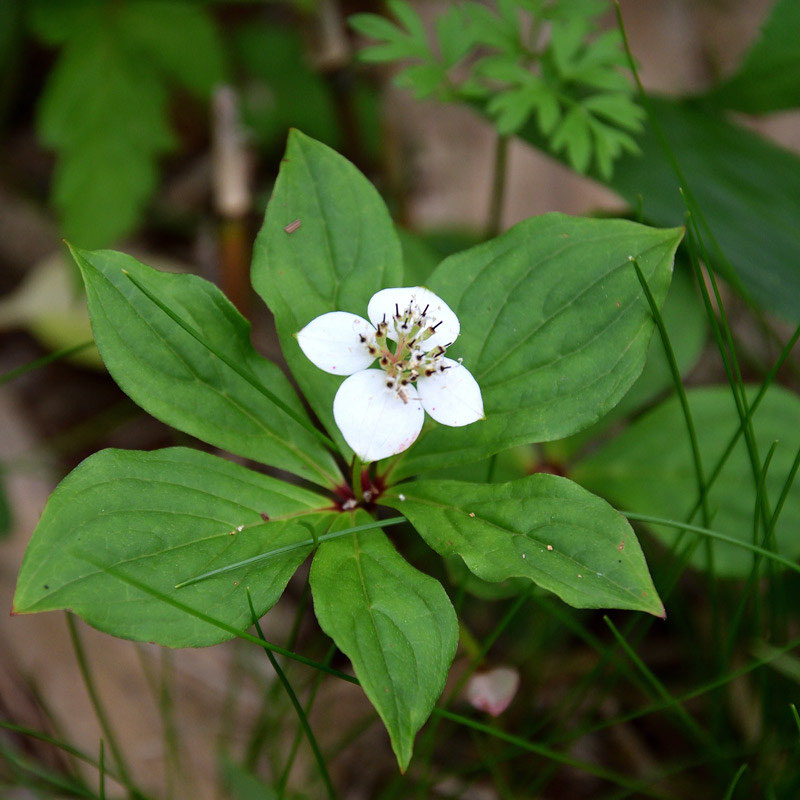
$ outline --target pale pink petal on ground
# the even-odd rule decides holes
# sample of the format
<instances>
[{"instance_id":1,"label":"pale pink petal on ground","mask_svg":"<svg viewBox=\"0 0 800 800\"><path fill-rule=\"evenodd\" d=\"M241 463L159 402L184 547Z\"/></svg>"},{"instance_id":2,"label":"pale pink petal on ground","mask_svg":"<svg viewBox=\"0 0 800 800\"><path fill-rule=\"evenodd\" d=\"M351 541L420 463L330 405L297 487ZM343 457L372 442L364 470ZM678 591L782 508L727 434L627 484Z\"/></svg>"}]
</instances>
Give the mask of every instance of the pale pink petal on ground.
<instances>
[{"instance_id":1,"label":"pale pink petal on ground","mask_svg":"<svg viewBox=\"0 0 800 800\"><path fill-rule=\"evenodd\" d=\"M516 669L505 666L501 666L482 673L477 673L469 679L466 689L466 695L469 702L474 707L495 717L503 713L507 708L518 690L520 679L519 673Z\"/></svg>"}]
</instances>

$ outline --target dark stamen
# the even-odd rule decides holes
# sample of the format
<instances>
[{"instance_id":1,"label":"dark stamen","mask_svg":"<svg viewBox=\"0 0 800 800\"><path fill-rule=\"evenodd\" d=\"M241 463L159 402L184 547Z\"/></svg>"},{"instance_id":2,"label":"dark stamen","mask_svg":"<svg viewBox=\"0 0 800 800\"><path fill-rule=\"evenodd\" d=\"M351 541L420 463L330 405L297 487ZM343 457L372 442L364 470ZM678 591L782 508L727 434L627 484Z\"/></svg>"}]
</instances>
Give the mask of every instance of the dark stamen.
<instances>
[{"instance_id":1,"label":"dark stamen","mask_svg":"<svg viewBox=\"0 0 800 800\"><path fill-rule=\"evenodd\" d=\"M400 318L399 311L399 307L397 303L395 305L396 313L396 317Z\"/></svg>"},{"instance_id":2,"label":"dark stamen","mask_svg":"<svg viewBox=\"0 0 800 800\"><path fill-rule=\"evenodd\" d=\"M430 328L431 331L435 331L442 323L442 320L441 320L438 322Z\"/></svg>"},{"instance_id":3,"label":"dark stamen","mask_svg":"<svg viewBox=\"0 0 800 800\"><path fill-rule=\"evenodd\" d=\"M421 316L425 316L427 311L429 307L429 304L427 304L425 308L422 312Z\"/></svg>"}]
</instances>

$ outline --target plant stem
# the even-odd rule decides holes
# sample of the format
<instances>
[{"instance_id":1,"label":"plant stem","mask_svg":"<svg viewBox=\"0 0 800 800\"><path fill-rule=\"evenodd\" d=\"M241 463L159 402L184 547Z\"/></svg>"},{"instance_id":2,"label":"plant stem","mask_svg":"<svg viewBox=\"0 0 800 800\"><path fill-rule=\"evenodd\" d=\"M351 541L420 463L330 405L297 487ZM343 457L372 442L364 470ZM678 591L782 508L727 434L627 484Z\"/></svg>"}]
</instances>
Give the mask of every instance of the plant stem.
<instances>
[{"instance_id":1,"label":"plant stem","mask_svg":"<svg viewBox=\"0 0 800 800\"><path fill-rule=\"evenodd\" d=\"M116 739L115 735L100 699L73 614L66 611L66 619L71 641L82 678L95 713L107 743L114 757L121 780L128 789L131 796L140 796L133 786L128 767Z\"/></svg>"},{"instance_id":2,"label":"plant stem","mask_svg":"<svg viewBox=\"0 0 800 800\"><path fill-rule=\"evenodd\" d=\"M294 690L270 649L264 648L266 654L270 662L285 690L297 714L301 726L307 737L320 771L329 799L335 800L336 796L327 768L325 761L307 718ZM266 641L253 605L249 587L246 592L254 626L260 639L264 642Z\"/></svg>"},{"instance_id":3,"label":"plant stem","mask_svg":"<svg viewBox=\"0 0 800 800\"><path fill-rule=\"evenodd\" d=\"M362 473L363 466L362 462L358 456L354 453L352 465L352 488L355 499L359 504L363 502Z\"/></svg>"},{"instance_id":4,"label":"plant stem","mask_svg":"<svg viewBox=\"0 0 800 800\"><path fill-rule=\"evenodd\" d=\"M22 375L35 370L55 361L68 357L91 347L94 343L93 339L82 343L64 348L41 357L13 369L0 376L0 385L7 383Z\"/></svg>"},{"instance_id":5,"label":"plant stem","mask_svg":"<svg viewBox=\"0 0 800 800\"><path fill-rule=\"evenodd\" d=\"M493 175L488 217L485 238L490 239L498 235L501 229L502 217L506 184L508 155L510 136L498 134L495 147Z\"/></svg>"}]
</instances>

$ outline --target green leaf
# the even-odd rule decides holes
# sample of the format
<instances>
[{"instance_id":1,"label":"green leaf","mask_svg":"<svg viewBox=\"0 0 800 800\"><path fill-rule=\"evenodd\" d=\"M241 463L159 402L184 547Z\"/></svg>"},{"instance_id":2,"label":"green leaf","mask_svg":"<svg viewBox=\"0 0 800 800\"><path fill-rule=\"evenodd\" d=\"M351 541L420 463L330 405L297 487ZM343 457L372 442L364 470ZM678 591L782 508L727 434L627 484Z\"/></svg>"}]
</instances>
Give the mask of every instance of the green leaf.
<instances>
[{"instance_id":1,"label":"green leaf","mask_svg":"<svg viewBox=\"0 0 800 800\"><path fill-rule=\"evenodd\" d=\"M796 257L800 249L800 226L795 224L800 215L800 157L710 113L666 100L654 100L653 109L695 199L728 260L745 286L760 303L792 320L800 320L800 262ZM630 156L619 160L610 185L634 206L641 196L644 218L656 224L677 224L685 218L686 207L679 191L679 182L664 154L652 128L649 124L644 135L637 140L642 152L641 158ZM725 264L720 262L714 248L709 244L714 267L723 274L728 273Z\"/></svg>"},{"instance_id":2,"label":"green leaf","mask_svg":"<svg viewBox=\"0 0 800 800\"><path fill-rule=\"evenodd\" d=\"M208 96L214 88L226 79L225 55L222 42L212 19L202 5L184 0L136 0L121 4L119 11L119 26L128 41L141 50L142 54L150 57L166 72L183 85L201 97Z\"/></svg>"},{"instance_id":3,"label":"green leaf","mask_svg":"<svg viewBox=\"0 0 800 800\"><path fill-rule=\"evenodd\" d=\"M323 372L308 361L293 336L315 317L334 310L348 311L365 317L369 298L380 289L400 285L403 273L402 253L390 216L377 191L351 163L329 148L297 131L292 131L263 227L255 243L252 273L253 285L274 314L284 356L310 405L345 453L350 453L333 421L332 402L342 378ZM301 226L289 234L284 228L298 219Z\"/></svg>"},{"instance_id":4,"label":"green leaf","mask_svg":"<svg viewBox=\"0 0 800 800\"><path fill-rule=\"evenodd\" d=\"M730 279L740 279L757 302L793 321L800 320L800 261L795 257L800 250L800 227L795 223L800 216L800 157L719 116L686 103L651 97L651 107L700 209L734 272L733 277L708 239L712 266ZM642 207L644 220L656 225L683 224L687 208L679 190L680 182L664 152L651 122L647 123L644 134L636 140L642 153L623 156L616 165L613 177L604 181L634 207ZM547 151L547 146L537 128L529 123L521 133L522 138Z\"/></svg>"},{"instance_id":5,"label":"green leaf","mask_svg":"<svg viewBox=\"0 0 800 800\"><path fill-rule=\"evenodd\" d=\"M675 269L667 297L661 310L681 375L687 374L698 361L706 343L708 331L708 319L692 278L685 269ZM620 416L634 412L660 394L674 387L672 375L660 336L654 336L651 341L643 371L631 389L614 410L614 416Z\"/></svg>"},{"instance_id":6,"label":"green leaf","mask_svg":"<svg viewBox=\"0 0 800 800\"><path fill-rule=\"evenodd\" d=\"M683 233L680 229L658 230L622 220L595 220L550 214L526 220L496 239L444 260L434 273L429 284L455 311L462 322L462 334L451 349L477 379L483 394L486 419L461 429L429 425L395 468L392 479L446 466L477 460L515 445L563 438L595 422L618 403L641 372L654 323L629 258L635 255L659 303L665 298L671 275L674 253Z\"/></svg>"},{"instance_id":7,"label":"green leaf","mask_svg":"<svg viewBox=\"0 0 800 800\"><path fill-rule=\"evenodd\" d=\"M776 0L762 28L761 33L745 56L738 70L707 94L702 100L721 107L753 114L764 114L800 106L800 4L795 0Z\"/></svg>"},{"instance_id":8,"label":"green leaf","mask_svg":"<svg viewBox=\"0 0 800 800\"><path fill-rule=\"evenodd\" d=\"M426 285L431 275L440 262L441 258L434 248L421 236L398 226L396 230L401 244L404 263L403 284L409 286Z\"/></svg>"},{"instance_id":9,"label":"green leaf","mask_svg":"<svg viewBox=\"0 0 800 800\"><path fill-rule=\"evenodd\" d=\"M303 419L305 410L280 369L256 353L250 341L250 325L214 285L196 276L165 273L153 269L124 254L108 251L73 251L86 286L93 333L105 365L120 387L140 406L160 420L225 450L295 473L311 481L330 487L342 480L331 455L310 432L218 358L165 313L125 275L126 271L226 357L251 375Z\"/></svg>"},{"instance_id":10,"label":"green leaf","mask_svg":"<svg viewBox=\"0 0 800 800\"><path fill-rule=\"evenodd\" d=\"M676 398L672 398L639 419L622 433L576 466L573 475L575 479L627 510L684 522L697 500L697 484L685 421ZM763 457L775 439L779 441L766 479L766 488L773 508L800 444L800 398L777 386L767 392L754 417L756 440ZM741 540L752 541L752 522L756 495L752 472L744 440L740 439L709 493L713 529ZM687 391L706 474L714 467L740 423L729 387L717 386ZM794 559L800 554L800 494L795 487L790 493L776 528L778 551ZM748 575L752 564L752 555L742 548L712 540L715 574L730 577ZM668 546L674 542L679 532L658 527L653 531ZM705 546L695 549L691 563L700 568L706 567Z\"/></svg>"},{"instance_id":11,"label":"green leaf","mask_svg":"<svg viewBox=\"0 0 800 800\"><path fill-rule=\"evenodd\" d=\"M456 651L458 636L456 615L444 589L436 580L417 571L402 558L382 531L373 530L322 543L313 559L310 580L316 615L321 627L350 659L365 692L384 722L400 767L404 771L410 761L415 735L426 720L443 689L448 670ZM362 513L362 522L369 519Z\"/></svg>"},{"instance_id":12,"label":"green leaf","mask_svg":"<svg viewBox=\"0 0 800 800\"><path fill-rule=\"evenodd\" d=\"M640 546L627 521L604 501L567 479L541 473L503 484L481 484L444 480L419 480L389 489L380 501L404 514L433 549L444 556L459 555L471 572L483 580L496 583L513 578L525 578L550 591L574 607L635 609L663 617L664 609L650 577Z\"/></svg>"},{"instance_id":13,"label":"green leaf","mask_svg":"<svg viewBox=\"0 0 800 800\"><path fill-rule=\"evenodd\" d=\"M418 100L432 95L438 92L440 88L446 85L446 72L443 66L437 63L426 63L409 66L395 76L395 85L410 90Z\"/></svg>"},{"instance_id":14,"label":"green leaf","mask_svg":"<svg viewBox=\"0 0 800 800\"><path fill-rule=\"evenodd\" d=\"M564 151L571 165L579 172L585 172L589 165L592 152L588 115L580 106L576 105L567 113L553 133L551 140L551 146L556 153Z\"/></svg>"},{"instance_id":15,"label":"green leaf","mask_svg":"<svg viewBox=\"0 0 800 800\"><path fill-rule=\"evenodd\" d=\"M218 628L192 618L145 593L131 588L106 570L118 570L190 606L244 630L252 623L244 587L249 587L259 616L276 603L290 577L311 549L306 547L176 590L175 584L205 571L308 538L308 531L295 518L318 525L331 515L325 498L210 455L181 447L152 452L104 450L88 458L63 480L49 499L24 558L14 600L14 613L69 609L100 630L122 637L176 647L211 645L231 637Z\"/></svg>"},{"instance_id":16,"label":"green leaf","mask_svg":"<svg viewBox=\"0 0 800 800\"><path fill-rule=\"evenodd\" d=\"M57 151L58 161L52 188L53 202L61 218L62 231L70 240L86 248L106 245L133 229L157 183L157 160L175 144L167 119L167 76L203 96L223 78L222 51L210 18L200 6L175 0L142 0L113 3L91 0L63 3L52 0L31 0L28 9L29 24L45 42L62 45L62 52L46 83L37 112L37 133L44 144Z\"/></svg>"},{"instance_id":17,"label":"green leaf","mask_svg":"<svg viewBox=\"0 0 800 800\"><path fill-rule=\"evenodd\" d=\"M436 31L439 45L445 65L449 68L458 63L467 53L473 45L472 33L468 21L461 8L453 6L436 18Z\"/></svg>"},{"instance_id":18,"label":"green leaf","mask_svg":"<svg viewBox=\"0 0 800 800\"><path fill-rule=\"evenodd\" d=\"M324 79L312 69L308 63L302 39L298 31L291 27L247 24L238 31L235 38L236 51L247 73L243 91L243 104L247 124L256 134L265 148L281 147L290 126L296 127L334 147L338 146L341 137L333 99Z\"/></svg>"}]
</instances>

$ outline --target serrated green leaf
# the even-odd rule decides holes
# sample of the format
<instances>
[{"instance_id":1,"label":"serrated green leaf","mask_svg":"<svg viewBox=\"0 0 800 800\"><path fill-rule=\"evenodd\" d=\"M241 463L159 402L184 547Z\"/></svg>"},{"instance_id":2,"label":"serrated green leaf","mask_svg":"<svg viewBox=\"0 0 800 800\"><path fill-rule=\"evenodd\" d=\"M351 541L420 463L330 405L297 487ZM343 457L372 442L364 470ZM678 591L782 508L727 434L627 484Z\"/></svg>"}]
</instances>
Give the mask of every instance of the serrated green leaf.
<instances>
[{"instance_id":1,"label":"serrated green leaf","mask_svg":"<svg viewBox=\"0 0 800 800\"><path fill-rule=\"evenodd\" d=\"M33 0L29 8L29 24L46 43L63 45L61 55L46 84L37 113L37 132L44 144L58 151L59 164L54 177L53 196L65 236L82 247L100 247L108 244L134 228L155 185L157 159L174 145L166 114L166 79L168 75L199 94L206 94L223 77L222 50L210 18L200 6L177 0L141 0L113 3L89 0L61 4L55 0Z\"/></svg>"},{"instance_id":2,"label":"serrated green leaf","mask_svg":"<svg viewBox=\"0 0 800 800\"><path fill-rule=\"evenodd\" d=\"M55 168L52 201L61 214L61 227L65 236L76 242L104 243L115 240L122 231L133 229L140 217L142 209L158 184L158 170L151 153L137 151L116 138L109 138L91 149L77 149L62 155Z\"/></svg>"},{"instance_id":3,"label":"serrated green leaf","mask_svg":"<svg viewBox=\"0 0 800 800\"><path fill-rule=\"evenodd\" d=\"M570 163L579 172L585 172L589 165L592 153L592 144L588 116L577 104L570 109L553 132L550 143L555 152L565 152Z\"/></svg>"},{"instance_id":4,"label":"serrated green leaf","mask_svg":"<svg viewBox=\"0 0 800 800\"><path fill-rule=\"evenodd\" d=\"M473 40L471 28L466 17L459 6L453 6L436 18L436 33L442 57L447 68L451 67L458 63L466 55L473 45Z\"/></svg>"},{"instance_id":5,"label":"serrated green leaf","mask_svg":"<svg viewBox=\"0 0 800 800\"><path fill-rule=\"evenodd\" d=\"M602 117L619 127L638 132L643 128L643 121L646 115L644 110L634 102L628 94L619 92L594 94L581 101L581 105L586 109Z\"/></svg>"},{"instance_id":6,"label":"serrated green leaf","mask_svg":"<svg viewBox=\"0 0 800 800\"><path fill-rule=\"evenodd\" d=\"M126 39L146 56L151 58L180 83L202 97L208 96L215 86L223 82L226 76L225 56L221 39L211 18L203 5L182 0L137 0L120 4L118 23Z\"/></svg>"},{"instance_id":7,"label":"serrated green leaf","mask_svg":"<svg viewBox=\"0 0 800 800\"><path fill-rule=\"evenodd\" d=\"M486 6L478 2L464 2L461 7L466 18L471 24L474 43L496 48L502 52L510 54L519 52L519 45L518 30L516 24L511 24L506 20L496 14Z\"/></svg>"},{"instance_id":8,"label":"serrated green leaf","mask_svg":"<svg viewBox=\"0 0 800 800\"><path fill-rule=\"evenodd\" d=\"M395 85L411 90L417 99L421 99L436 93L441 88L446 86L446 71L439 63L427 63L409 66L395 76Z\"/></svg>"},{"instance_id":9,"label":"serrated green leaf","mask_svg":"<svg viewBox=\"0 0 800 800\"><path fill-rule=\"evenodd\" d=\"M177 324L126 276L125 270L234 363L247 370L298 415L305 416L302 405L279 368L256 353L250 341L250 325L215 286L195 276L159 272L126 255L110 251L74 252L86 286L94 338L105 364L114 379L133 400L158 419L218 447L294 473L319 484L332 486L342 479L331 455L307 430L225 364Z\"/></svg>"},{"instance_id":10,"label":"serrated green leaf","mask_svg":"<svg viewBox=\"0 0 800 800\"><path fill-rule=\"evenodd\" d=\"M434 579L416 570L402 558L382 531L372 530L321 543L312 563L310 579L315 612L321 627L350 659L362 687L384 722L400 767L404 771L410 761L415 734L427 719L443 688L458 643L458 627L455 612L442 586ZM355 514L351 524L360 524ZM361 521L369 518L362 513Z\"/></svg>"},{"instance_id":11,"label":"serrated green leaf","mask_svg":"<svg viewBox=\"0 0 800 800\"><path fill-rule=\"evenodd\" d=\"M390 489L381 501L404 514L432 548L444 556L458 555L477 577L493 583L523 577L552 592L571 605L581 608L618 608L639 610L660 616L665 612L651 579L635 534L626 520L602 500L565 478L541 473L503 484L478 484L453 481L419 480Z\"/></svg>"},{"instance_id":12,"label":"serrated green leaf","mask_svg":"<svg viewBox=\"0 0 800 800\"><path fill-rule=\"evenodd\" d=\"M417 12L407 0L387 0L388 7L394 15L406 29L409 33L412 39L420 45L426 45L427 41L427 35L421 19Z\"/></svg>"},{"instance_id":13,"label":"serrated green leaf","mask_svg":"<svg viewBox=\"0 0 800 800\"><path fill-rule=\"evenodd\" d=\"M676 397L672 398L638 419L620 435L578 464L573 474L577 480L628 510L683 522L697 500L697 482L685 421ZM793 393L776 386L768 391L755 414L753 422L758 447L763 456L775 440L779 441L766 479L766 490L774 506L800 445L800 399ZM713 529L738 539L752 542L752 524L756 495L752 471L744 442L741 438L709 493ZM718 386L689 390L687 394L706 471L714 467L739 425L739 419L729 387ZM795 486L790 493L776 528L778 552L795 559L800 553L800 493ZM752 564L752 552L712 539L715 575L732 577L748 575ZM659 538L669 547L680 532L650 525ZM706 567L705 545L695 549L691 563L700 568ZM747 394L752 402L756 390L752 387Z\"/></svg>"},{"instance_id":14,"label":"serrated green leaf","mask_svg":"<svg viewBox=\"0 0 800 800\"><path fill-rule=\"evenodd\" d=\"M106 449L90 457L69 474L51 496L23 560L14 600L15 614L69 608L94 627L120 637L178 647L211 645L231 637L217 627L200 621L124 583L105 569L120 571L188 605L245 631L252 623L244 587L249 587L258 615L264 614L277 600L291 576L310 550L308 546L177 590L174 584L220 565L246 559L263 551L308 539L308 530L293 519L319 524L330 516L325 498L210 455L181 447L147 453Z\"/></svg>"},{"instance_id":15,"label":"serrated green leaf","mask_svg":"<svg viewBox=\"0 0 800 800\"><path fill-rule=\"evenodd\" d=\"M559 73L565 77L572 77L573 60L578 53L588 29L586 20L577 16L568 20L553 24L548 50Z\"/></svg>"},{"instance_id":16,"label":"serrated green leaf","mask_svg":"<svg viewBox=\"0 0 800 800\"><path fill-rule=\"evenodd\" d=\"M531 115L534 105L534 99L529 91L524 88L496 93L487 104L487 112L495 118L495 126L501 135L506 135L517 132L524 125Z\"/></svg>"},{"instance_id":17,"label":"serrated green leaf","mask_svg":"<svg viewBox=\"0 0 800 800\"><path fill-rule=\"evenodd\" d=\"M659 304L663 301L670 281L674 253L683 233L680 229L656 230L623 220L593 220L550 214L524 221L496 239L444 260L434 273L428 285L450 305L462 321L461 335L450 350L461 357L482 388L486 419L461 429L430 425L395 467L393 478L480 459L515 445L561 438L589 426L617 404L641 371L654 324L629 258L635 255Z\"/></svg>"},{"instance_id":18,"label":"serrated green leaf","mask_svg":"<svg viewBox=\"0 0 800 800\"><path fill-rule=\"evenodd\" d=\"M306 398L327 429L344 451L349 453L333 420L331 403L342 378L323 372L308 361L293 336L314 318L329 311L340 310L365 316L369 298L380 289L399 285L403 275L402 253L390 216L377 191L350 162L324 145L294 130L290 136L285 156L262 229L255 243L252 273L253 285L273 312L284 355ZM299 219L300 227L288 234L285 226Z\"/></svg>"}]
</instances>

